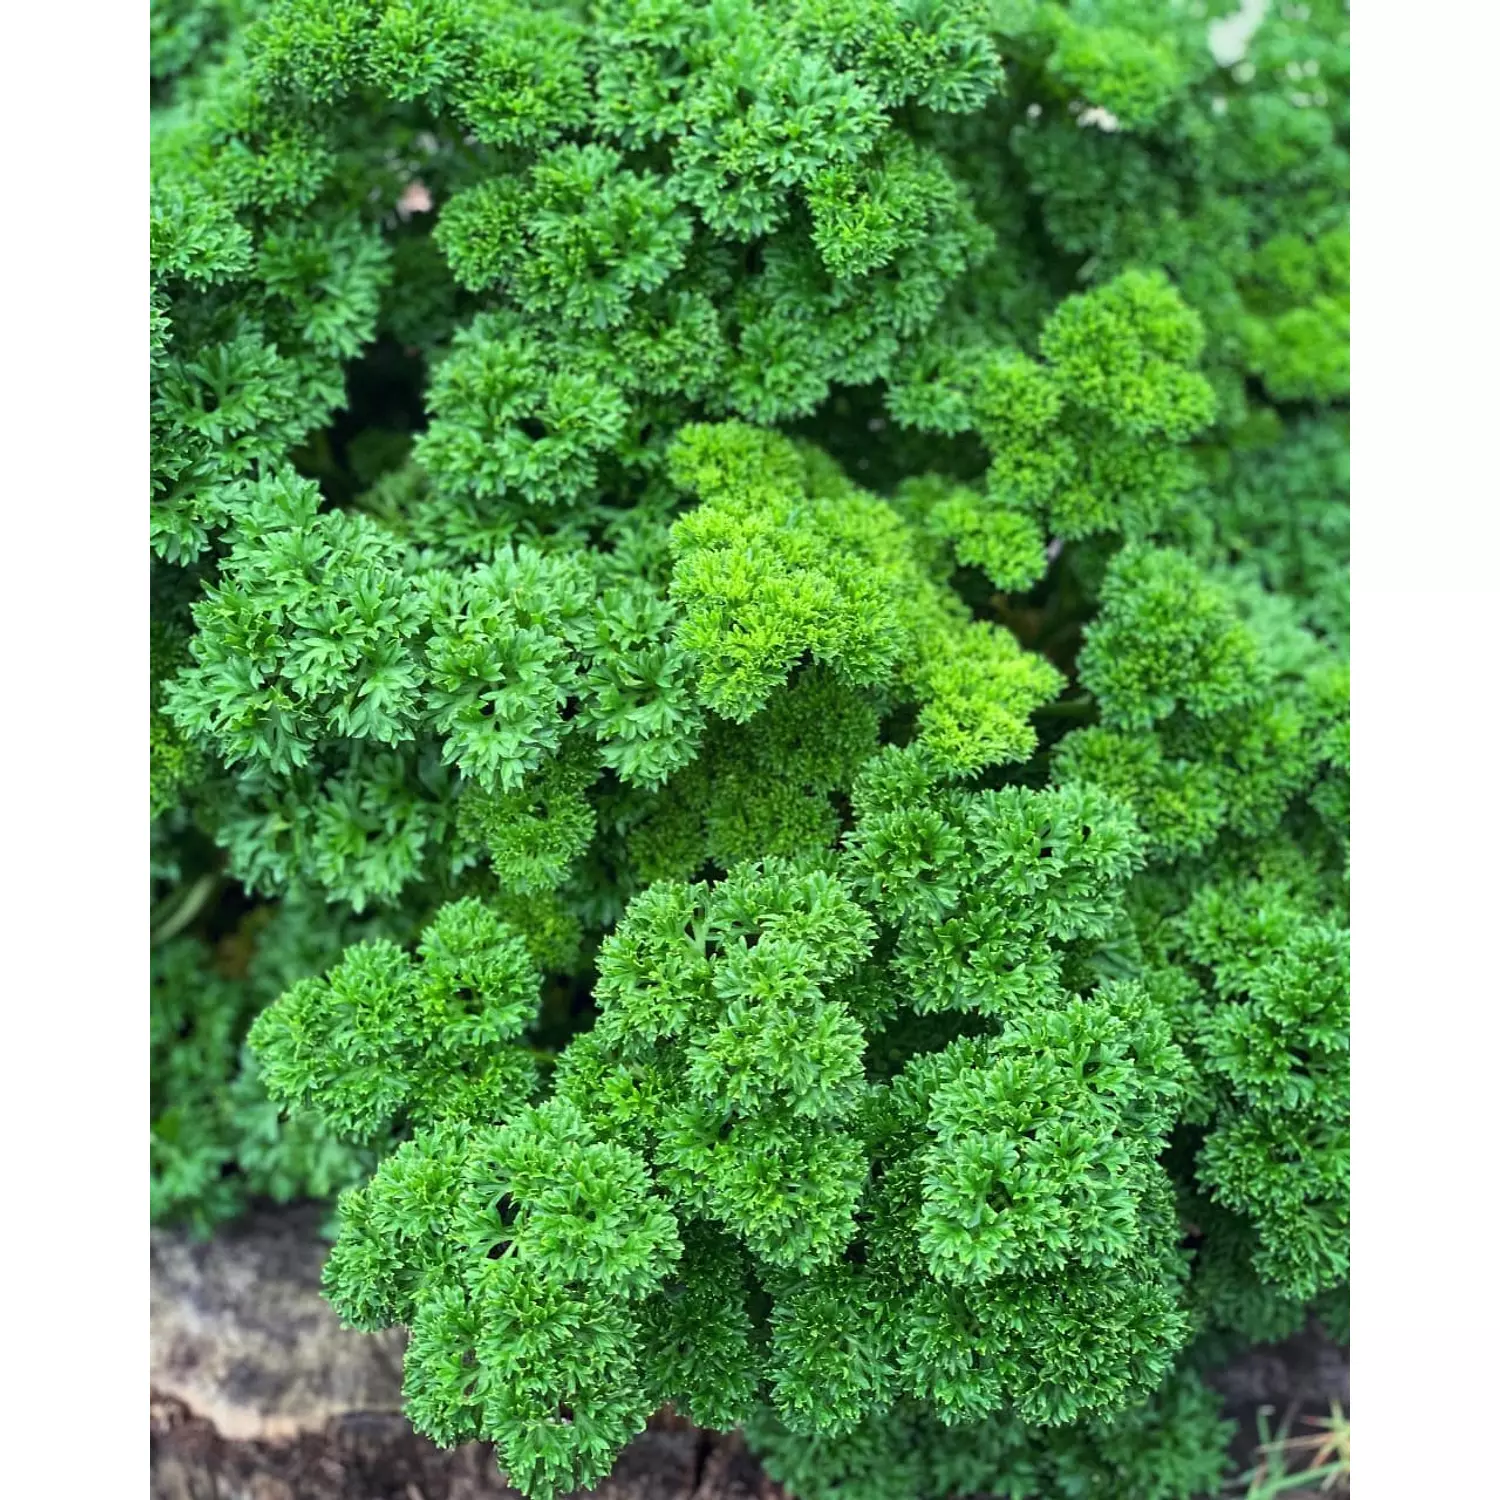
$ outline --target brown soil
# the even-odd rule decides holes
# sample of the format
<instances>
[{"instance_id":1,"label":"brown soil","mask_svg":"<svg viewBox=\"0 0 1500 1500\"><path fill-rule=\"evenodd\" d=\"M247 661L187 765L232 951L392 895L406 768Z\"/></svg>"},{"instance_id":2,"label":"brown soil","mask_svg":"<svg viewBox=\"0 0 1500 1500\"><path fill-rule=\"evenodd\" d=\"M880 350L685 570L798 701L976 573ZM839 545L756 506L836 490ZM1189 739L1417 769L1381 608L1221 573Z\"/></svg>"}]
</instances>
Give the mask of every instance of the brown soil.
<instances>
[{"instance_id":1,"label":"brown soil","mask_svg":"<svg viewBox=\"0 0 1500 1500\"><path fill-rule=\"evenodd\" d=\"M488 1445L472 1444L448 1453L415 1434L401 1416L387 1413L354 1413L331 1419L321 1431L282 1441L229 1441L180 1402L154 1393L151 1408L152 1500L521 1500L502 1480ZM668 1427L645 1432L624 1452L609 1479L591 1494L599 1500L781 1500L782 1492L766 1478L736 1438Z\"/></svg>"}]
</instances>

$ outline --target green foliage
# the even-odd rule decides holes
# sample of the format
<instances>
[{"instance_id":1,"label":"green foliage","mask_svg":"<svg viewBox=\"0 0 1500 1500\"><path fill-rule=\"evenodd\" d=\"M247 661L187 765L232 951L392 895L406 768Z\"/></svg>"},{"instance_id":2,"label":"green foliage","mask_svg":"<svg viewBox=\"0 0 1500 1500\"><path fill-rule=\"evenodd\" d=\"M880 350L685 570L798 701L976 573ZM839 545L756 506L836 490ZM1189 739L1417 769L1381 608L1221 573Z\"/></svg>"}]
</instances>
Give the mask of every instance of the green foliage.
<instances>
[{"instance_id":1,"label":"green foliage","mask_svg":"<svg viewBox=\"0 0 1500 1500\"><path fill-rule=\"evenodd\" d=\"M673 595L683 609L682 643L698 659L702 695L713 712L738 723L750 717L805 656L853 687L901 687L918 703L922 741L943 765L964 771L1025 756L1035 742L1025 718L1058 687L1058 677L1045 663L1022 654L1010 639L968 618L926 565L921 543L889 504L856 489L825 461L803 456L785 440L736 424L684 428L671 455L673 475L704 501L673 525Z\"/></svg>"},{"instance_id":2,"label":"green foliage","mask_svg":"<svg viewBox=\"0 0 1500 1500\"><path fill-rule=\"evenodd\" d=\"M1210 971L1214 1002L1194 1038L1218 1106L1199 1158L1199 1180L1215 1201L1246 1217L1257 1233L1250 1264L1260 1280L1291 1298L1304 1301L1346 1280L1348 1272L1349 1158L1349 965L1347 929L1311 916L1276 890L1247 884L1227 899L1213 887L1199 893L1182 917L1185 957Z\"/></svg>"},{"instance_id":3,"label":"green foliage","mask_svg":"<svg viewBox=\"0 0 1500 1500\"><path fill-rule=\"evenodd\" d=\"M657 1406L746 1432L790 1493L852 1500L1093 1494L1188 1500L1222 1479L1225 1431L1193 1369L1232 1340L1283 1337L1310 1316L1347 1324L1349 926L1348 35L1342 0L1273 1L1237 60L1212 52L1219 0L594 0L160 0L152 5L152 499L153 1215L210 1227L256 1198L343 1195L327 1291L348 1323L408 1328L407 1411L439 1443L489 1439L513 1484L538 1497L594 1483Z\"/></svg>"},{"instance_id":4,"label":"green foliage","mask_svg":"<svg viewBox=\"0 0 1500 1500\"><path fill-rule=\"evenodd\" d=\"M1247 427L1235 444L1205 454L1205 468L1211 487L1205 485L1189 545L1206 563L1236 565L1251 572L1269 590L1295 603L1305 625L1347 648L1349 629L1349 465L1347 416L1298 417L1284 423L1268 412L1265 419Z\"/></svg>"},{"instance_id":5,"label":"green foliage","mask_svg":"<svg viewBox=\"0 0 1500 1500\"><path fill-rule=\"evenodd\" d=\"M282 775L307 764L319 740L327 737L394 745L406 738L417 713L417 672L413 642L421 607L402 577L399 543L361 515L317 514L318 492L306 482L285 476L259 483L237 498L241 513L216 582L194 607L193 665L167 686L170 714L186 732L212 744L227 765L243 762Z\"/></svg>"},{"instance_id":6,"label":"green foliage","mask_svg":"<svg viewBox=\"0 0 1500 1500\"><path fill-rule=\"evenodd\" d=\"M1192 469L1180 445L1209 422L1216 408L1212 388L1195 368L1205 340L1201 321L1160 274L1129 270L1099 288L1065 299L1046 321L1039 338L1039 361L1014 348L947 351L942 346L919 348L890 393L891 412L902 422L938 432L975 431L991 456L984 500L966 495L961 525L971 553L960 560L984 563L975 546L1006 546L1039 524L1059 538L1078 539L1103 531L1143 536L1159 526L1164 510L1191 484ZM1029 567L1011 565L991 575L998 586L1022 590L1045 571L1038 547L1023 549Z\"/></svg>"},{"instance_id":7,"label":"green foliage","mask_svg":"<svg viewBox=\"0 0 1500 1500\"><path fill-rule=\"evenodd\" d=\"M503 1117L523 1104L536 1090L535 1062L517 1040L535 1013L540 981L524 939L473 898L445 905L421 937L416 965L393 942L381 941L353 946L326 979L299 980L256 1020L247 1039L258 1058L267 1090L281 1103L313 1105L335 1133L361 1142L379 1138L399 1124L415 1127L473 1117Z\"/></svg>"},{"instance_id":8,"label":"green foliage","mask_svg":"<svg viewBox=\"0 0 1500 1500\"><path fill-rule=\"evenodd\" d=\"M1344 226L1327 231L1313 240L1291 232L1280 233L1260 246L1252 259L1246 300L1251 312L1244 326L1248 368L1261 378L1272 397L1283 401L1326 400L1348 394L1349 385L1349 230Z\"/></svg>"},{"instance_id":9,"label":"green foliage","mask_svg":"<svg viewBox=\"0 0 1500 1500\"><path fill-rule=\"evenodd\" d=\"M1155 857L1132 902L1140 951L1178 1015L1173 1029L1196 1069L1190 1188L1204 1239L1194 1297L1207 1324L1263 1339L1284 1336L1301 1325L1307 1303L1343 1288L1348 1276L1349 969L1347 915L1349 671L1337 648L1299 626L1290 600L1264 593L1256 580L1217 588L1178 553L1160 552L1194 597L1213 600L1221 627L1246 649L1248 698L1230 706L1182 701L1151 730L1109 724L1073 731L1053 758L1053 775L1063 783L1105 787L1135 807ZM1099 621L1108 631L1112 587L1139 564L1127 550L1112 564ZM1081 660L1129 661L1123 610L1118 618L1122 645L1106 656L1093 632ZM1173 680L1164 665L1156 675L1163 692ZM1170 631L1153 624L1150 637L1170 640ZM1102 682L1085 679L1109 708ZM1188 623L1193 613L1183 604L1175 616Z\"/></svg>"},{"instance_id":10,"label":"green foliage","mask_svg":"<svg viewBox=\"0 0 1500 1500\"><path fill-rule=\"evenodd\" d=\"M396 1148L366 1186L349 1191L340 1202L340 1237L324 1273L330 1298L346 1322L366 1329L400 1321L412 1330L405 1385L409 1415L420 1428L446 1444L482 1437L495 1443L506 1473L532 1494L575 1489L607 1474L618 1449L652 1410L636 1366L635 1306L682 1253L670 1212L653 1196L646 1172L628 1150L594 1138L583 1118L562 1099L515 1112L503 1128L441 1121Z\"/></svg>"},{"instance_id":11,"label":"green foliage","mask_svg":"<svg viewBox=\"0 0 1500 1500\"><path fill-rule=\"evenodd\" d=\"M1223 1447L1231 1427L1219 1418L1217 1398L1191 1375L1177 1375L1148 1401L1109 1419L1096 1419L1066 1429L1032 1429L1003 1413L971 1425L945 1426L908 1403L865 1423L838 1444L800 1442L768 1411L758 1412L745 1429L771 1475L804 1500L935 1500L979 1492L1011 1500L1038 1500L1057 1495L1104 1493L1126 1500L1165 1500L1217 1492L1226 1468Z\"/></svg>"},{"instance_id":12,"label":"green foliage","mask_svg":"<svg viewBox=\"0 0 1500 1500\"><path fill-rule=\"evenodd\" d=\"M954 559L959 564L980 569L997 591L1024 592L1046 573L1047 564L1045 538L1034 516L995 505L973 488L950 483L935 475L903 484L902 499L925 516L931 530L951 544Z\"/></svg>"},{"instance_id":13,"label":"green foliage","mask_svg":"<svg viewBox=\"0 0 1500 1500\"><path fill-rule=\"evenodd\" d=\"M1167 859L1202 854L1225 829L1249 839L1270 836L1301 797L1328 833L1347 850L1349 673L1337 652L1276 607L1287 601L1265 593L1254 579L1210 576L1179 552L1125 549L1111 562L1101 593L1102 606L1079 657L1080 680L1097 698L1102 723L1069 734L1053 757L1053 775L1061 781L1097 784L1129 800L1154 851Z\"/></svg>"},{"instance_id":14,"label":"green foliage","mask_svg":"<svg viewBox=\"0 0 1500 1500\"><path fill-rule=\"evenodd\" d=\"M1133 822L1090 787L1032 792L1015 786L970 795L933 788L927 768L909 751L888 750L872 762L853 795L861 818L849 841L850 870L858 888L899 935L892 960L910 1002L919 1013L953 1009L1004 1018L1020 1007L1063 1000L1059 943L1104 936L1114 915L1113 891L1139 862L1139 841Z\"/></svg>"},{"instance_id":15,"label":"green foliage","mask_svg":"<svg viewBox=\"0 0 1500 1500\"><path fill-rule=\"evenodd\" d=\"M152 952L151 1031L151 1213L153 1220L184 1220L203 1233L260 1197L282 1202L305 1197L328 1197L365 1176L374 1164L373 1153L349 1146L313 1111L287 1121L267 1096L258 1063L241 1045L251 1020L294 979L331 963L356 931L350 923L329 923L314 903L289 900L273 913L262 912L214 949L196 936L176 937L157 945Z\"/></svg>"},{"instance_id":16,"label":"green foliage","mask_svg":"<svg viewBox=\"0 0 1500 1500\"><path fill-rule=\"evenodd\" d=\"M669 1211L686 1247L668 1282L666 1261L643 1286L655 1326L690 1305L720 1357L709 1365L649 1364L660 1384L636 1393L636 1374L617 1370L610 1396L638 1418L668 1396L692 1412L719 1413L764 1385L780 1421L806 1437L839 1437L903 1400L925 1402L945 1422L976 1422L1002 1406L1041 1426L1061 1426L1141 1400L1163 1377L1188 1334L1172 1183L1158 1163L1189 1069L1166 1013L1143 984L1093 979L1087 956L1126 919L1120 896L1141 856L1130 816L1091 789L976 791L955 786L913 747L877 755L852 789L857 823L843 855L745 860L716 882L658 880L634 899L597 954L596 1023L557 1058L553 1101L568 1144L545 1171L570 1211L579 1254L613 1255L576 1187L568 1153L602 1141L664 1200L606 1221L655 1244L671 1238L654 1216ZM406 1117L418 1132L345 1207L346 1227L329 1274L335 1303L361 1327L417 1319L407 1367L413 1417L437 1438L483 1434L502 1444L502 1462L549 1485L597 1472L591 1430L551 1432L550 1468L490 1409L431 1408L425 1394L456 1357L453 1337L481 1341L463 1234L402 1221L396 1200L432 1212L434 1181L465 1177L445 1130L531 1116L461 1072L451 1038L473 1010L504 1013L470 1055L485 1075L512 1073L502 1041L525 1022L520 945L470 901L443 908L416 971L392 945L352 948L327 980L294 985L251 1032L273 1094L289 1104L311 1101L343 1130L368 1135ZM900 1060L901 1039L916 1018L941 1008L974 1015L972 1033ZM549 1347L548 1402L594 1392L593 1354ZM450 937L459 958L429 982L436 933L452 928L481 949L492 978ZM443 1308L444 1343L431 1344L415 1298ZM443 1060L441 1097L423 1090ZM460 1360L466 1391L485 1387Z\"/></svg>"},{"instance_id":17,"label":"green foliage","mask_svg":"<svg viewBox=\"0 0 1500 1500\"><path fill-rule=\"evenodd\" d=\"M1241 706L1256 693L1258 665L1253 638L1224 592L1213 587L1186 557L1166 549L1127 548L1113 561L1100 594L1100 611L1078 661L1080 679L1097 700L1103 725L1111 728L1148 729L1180 708L1201 720Z\"/></svg>"},{"instance_id":18,"label":"green foliage","mask_svg":"<svg viewBox=\"0 0 1500 1500\"><path fill-rule=\"evenodd\" d=\"M610 453L625 437L630 407L613 374L605 340L548 338L512 312L484 313L455 337L452 348L435 371L429 394L433 421L419 441L415 454L440 496L470 495L481 503L513 499L525 507L548 507L597 485L600 457Z\"/></svg>"},{"instance_id":19,"label":"green foliage","mask_svg":"<svg viewBox=\"0 0 1500 1500\"><path fill-rule=\"evenodd\" d=\"M190 85L206 64L221 57L232 31L252 17L261 6L262 0L151 0L150 15L152 104L170 101L179 83Z\"/></svg>"},{"instance_id":20,"label":"green foliage","mask_svg":"<svg viewBox=\"0 0 1500 1500\"><path fill-rule=\"evenodd\" d=\"M826 849L838 838L841 823L836 799L848 792L860 767L878 745L879 711L866 695L841 683L826 669L810 667L797 671L766 707L739 726L711 718L699 756L669 782L647 813L631 824L625 837L629 861L644 882L663 877L690 879L712 865L725 870L741 860L766 854L796 856Z\"/></svg>"}]
</instances>

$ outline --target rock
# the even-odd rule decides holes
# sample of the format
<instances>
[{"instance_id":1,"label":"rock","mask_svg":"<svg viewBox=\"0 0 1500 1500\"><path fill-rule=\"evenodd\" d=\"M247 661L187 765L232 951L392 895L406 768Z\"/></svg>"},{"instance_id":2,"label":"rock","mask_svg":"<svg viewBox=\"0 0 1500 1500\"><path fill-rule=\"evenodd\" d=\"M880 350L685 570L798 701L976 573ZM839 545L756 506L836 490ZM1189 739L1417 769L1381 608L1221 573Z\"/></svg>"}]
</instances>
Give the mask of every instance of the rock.
<instances>
[{"instance_id":1,"label":"rock","mask_svg":"<svg viewBox=\"0 0 1500 1500\"><path fill-rule=\"evenodd\" d=\"M298 1209L251 1218L208 1241L154 1229L151 1240L151 1364L153 1389L209 1422L221 1437L234 1441L283 1440L322 1430L330 1420L355 1412L400 1413L402 1336L396 1332L372 1336L343 1329L320 1293L321 1266L327 1247L318 1234L322 1210Z\"/></svg>"}]
</instances>

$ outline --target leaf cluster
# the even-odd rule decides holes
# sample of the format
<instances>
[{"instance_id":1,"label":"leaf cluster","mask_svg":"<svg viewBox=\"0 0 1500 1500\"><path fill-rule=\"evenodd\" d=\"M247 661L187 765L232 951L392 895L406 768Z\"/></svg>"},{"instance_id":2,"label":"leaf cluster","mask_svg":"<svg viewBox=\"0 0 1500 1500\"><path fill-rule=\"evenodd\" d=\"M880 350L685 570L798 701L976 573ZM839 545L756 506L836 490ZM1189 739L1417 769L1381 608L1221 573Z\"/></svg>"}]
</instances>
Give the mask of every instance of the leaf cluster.
<instances>
[{"instance_id":1,"label":"leaf cluster","mask_svg":"<svg viewBox=\"0 0 1500 1500\"><path fill-rule=\"evenodd\" d=\"M914 1400L948 1423L977 1423L1004 1407L1041 1426L1067 1425L1145 1397L1188 1336L1172 1183L1157 1161L1186 1091L1188 1065L1165 1011L1143 984L1091 978L1088 954L1126 919L1121 897L1141 854L1131 816L1093 789L973 791L935 768L918 745L877 755L854 784L856 827L840 853L743 860L713 883L658 879L632 900L597 954L596 1022L559 1054L532 1186L487 1164L485 1235L466 1227L460 1187L501 1145L541 1128L520 1101L467 1082L451 1040L502 996L495 1043L467 1049L470 1065L510 1074L502 1039L523 1023L525 985L432 968L435 931L482 922L472 902L443 908L415 969L391 946L354 948L326 980L293 986L251 1033L276 1098L334 1111L345 1129L372 1130L403 1113L417 1132L346 1205L328 1286L337 1305L361 1327L410 1321L409 1412L434 1437L489 1436L509 1474L539 1491L599 1474L634 1422L667 1398L701 1421L738 1420L763 1399L792 1433L835 1438ZM540 1192L561 1194L553 1231L570 1256L524 1283L530 1319L567 1289L578 1346L526 1338L485 1353L494 1261L529 1263L511 1215ZM638 1184L606 1213L573 1161L602 1151ZM528 1349L545 1349L547 1375L527 1425L515 1426L492 1363L530 1390ZM900 1036L938 1009L969 1017L965 1033L904 1055ZM624 1277L594 1324L593 1297ZM424 1091L441 1064L441 1097ZM607 1387L593 1360L609 1355Z\"/></svg>"}]
</instances>

